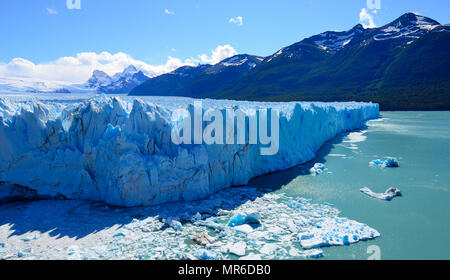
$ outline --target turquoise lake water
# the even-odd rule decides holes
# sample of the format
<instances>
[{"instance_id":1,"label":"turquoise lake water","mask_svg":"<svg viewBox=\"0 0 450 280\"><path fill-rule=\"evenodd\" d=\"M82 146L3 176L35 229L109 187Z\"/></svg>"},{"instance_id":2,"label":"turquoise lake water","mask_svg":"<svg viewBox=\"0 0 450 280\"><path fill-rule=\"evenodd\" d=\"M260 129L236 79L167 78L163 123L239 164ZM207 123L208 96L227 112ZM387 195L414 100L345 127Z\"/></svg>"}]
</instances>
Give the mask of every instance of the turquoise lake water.
<instances>
[{"instance_id":1,"label":"turquoise lake water","mask_svg":"<svg viewBox=\"0 0 450 280\"><path fill-rule=\"evenodd\" d=\"M302 249L298 241L291 240L290 231L279 229L286 226L286 219L322 211L326 202L341 211L340 216L366 224L379 232L381 236L373 240L363 241L347 246L323 247L323 259L366 259L375 257L371 248L379 251L381 259L450 259L450 162L450 112L382 112L382 118L367 123L367 127L359 131L341 135L326 144L319 152L316 159L306 164L281 172L260 176L251 181L248 188L238 187L222 191L206 200L189 203L177 203L158 207L125 209L110 207L101 203L77 201L47 200L0 205L0 259L14 259L18 258L35 259L176 259L188 252L194 254L200 247L191 240L195 235L206 231L217 237L218 233L204 227L185 222L183 231L177 231L161 222L158 216L165 213L182 213L188 209L201 209L214 215L216 206L231 203L226 209L238 212L248 210L263 212L261 234L272 231L276 238L252 240L246 235L227 228L225 235L217 240L222 243L210 250L222 253L223 258L239 259L223 252L225 244L239 240L247 243L247 253L260 253L265 245L275 241L281 247ZM400 189L404 195L389 202L371 198L360 192L361 188L368 187L377 192L383 192L391 186ZM303 208L295 210L278 201L272 193L295 200L305 198L316 204L309 213ZM371 160L396 157L400 164L400 168L383 168L368 165ZM308 170L317 162L326 164L327 169L322 175L312 176ZM293 257L288 250L262 259L305 259L302 257ZM218 217L218 222L226 229L233 212ZM262 194L270 196L261 200ZM255 195L255 188L262 193Z\"/></svg>"},{"instance_id":2,"label":"turquoise lake water","mask_svg":"<svg viewBox=\"0 0 450 280\"><path fill-rule=\"evenodd\" d=\"M309 164L281 172L258 177L251 182L251 186L280 188L275 192L282 192L294 196L309 198L316 202L329 202L342 211L341 215L369 225L381 233L381 237L374 240L359 243L349 246L324 248L324 259L367 259L371 254L367 253L368 247L374 245L379 246L382 259L450 259L450 112L382 112L382 119L368 122L367 129L334 139L322 149L318 158ZM404 196L389 202L368 197L360 192L360 188L367 186L376 192L383 192L390 186L399 188ZM400 168L382 168L369 166L369 161L390 156L399 159ZM329 168L323 175L317 176L305 175L314 162L322 162Z\"/></svg>"}]
</instances>

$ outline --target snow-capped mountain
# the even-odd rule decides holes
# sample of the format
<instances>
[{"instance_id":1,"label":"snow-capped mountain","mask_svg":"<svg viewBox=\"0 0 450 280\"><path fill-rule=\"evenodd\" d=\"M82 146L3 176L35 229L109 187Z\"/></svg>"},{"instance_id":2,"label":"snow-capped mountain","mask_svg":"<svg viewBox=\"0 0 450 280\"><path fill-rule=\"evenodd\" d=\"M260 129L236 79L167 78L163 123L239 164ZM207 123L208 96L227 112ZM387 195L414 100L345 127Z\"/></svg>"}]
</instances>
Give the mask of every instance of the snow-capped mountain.
<instances>
[{"instance_id":1,"label":"snow-capped mountain","mask_svg":"<svg viewBox=\"0 0 450 280\"><path fill-rule=\"evenodd\" d=\"M432 19L412 13L407 13L391 23L379 28L365 28L360 24L347 31L337 32L339 31L328 31L305 39L299 42L284 48L272 55L266 58L265 62L269 62L277 58L300 59L315 52L315 47L329 54L334 54L349 46L357 44L362 45L366 45L372 41L391 40L395 46L402 46L413 42L430 32L450 31L449 25L442 25L438 22Z\"/></svg>"},{"instance_id":2,"label":"snow-capped mountain","mask_svg":"<svg viewBox=\"0 0 450 280\"><path fill-rule=\"evenodd\" d=\"M121 72L117 73L111 77L106 73L99 70L94 70L93 74L89 80L85 83L84 87L103 93L127 93L133 88L139 85L150 78L131 64Z\"/></svg>"},{"instance_id":3,"label":"snow-capped mountain","mask_svg":"<svg viewBox=\"0 0 450 280\"><path fill-rule=\"evenodd\" d=\"M380 28L378 28L376 33L373 37L373 39L378 41L387 40L401 40L410 43L420 38L425 35L425 34L434 30L437 31L445 29L445 26L440 25L440 23L432 19L412 13L408 13L399 18L393 22Z\"/></svg>"},{"instance_id":4,"label":"snow-capped mountain","mask_svg":"<svg viewBox=\"0 0 450 280\"><path fill-rule=\"evenodd\" d=\"M228 83L233 81L256 68L264 59L263 57L241 54L226 59L214 65L187 66L181 67L170 73L152 78L133 89L130 94L135 95L151 95L155 96L162 95L182 96L191 97L207 97L212 89L217 90Z\"/></svg>"},{"instance_id":5,"label":"snow-capped mountain","mask_svg":"<svg viewBox=\"0 0 450 280\"><path fill-rule=\"evenodd\" d=\"M129 66L125 68L122 72L116 73L116 74L112 76L112 80L115 81L120 79L121 78L130 78L135 74L139 72L139 70L133 65L129 65Z\"/></svg>"},{"instance_id":6,"label":"snow-capped mountain","mask_svg":"<svg viewBox=\"0 0 450 280\"><path fill-rule=\"evenodd\" d=\"M95 89L96 89L103 86L109 85L113 80L108 74L100 70L94 70L93 74L85 84L86 88Z\"/></svg>"},{"instance_id":7,"label":"snow-capped mountain","mask_svg":"<svg viewBox=\"0 0 450 280\"><path fill-rule=\"evenodd\" d=\"M356 37L365 31L364 27L360 23L350 30L341 32L331 31L325 32L307 39L303 42L311 42L320 48L329 52L336 52L342 49L348 44Z\"/></svg>"},{"instance_id":8,"label":"snow-capped mountain","mask_svg":"<svg viewBox=\"0 0 450 280\"><path fill-rule=\"evenodd\" d=\"M354 100L379 102L383 110L441 110L450 108L450 71L448 66L450 62L450 26L441 24L435 20L412 13L407 13L390 23L378 28L363 28L360 24L345 32L326 32L306 39L282 49L269 57L258 67L220 92L214 92L209 98L282 101L302 100L309 101L345 101Z\"/></svg>"},{"instance_id":9,"label":"snow-capped mountain","mask_svg":"<svg viewBox=\"0 0 450 280\"><path fill-rule=\"evenodd\" d=\"M183 66L171 72L166 74L167 75L177 76L182 77L189 77L193 76L210 67L212 65L206 64L200 64L202 65L194 66Z\"/></svg>"},{"instance_id":10,"label":"snow-capped mountain","mask_svg":"<svg viewBox=\"0 0 450 280\"><path fill-rule=\"evenodd\" d=\"M241 71L245 72L251 70L261 63L264 58L262 57L244 54L240 55L236 55L232 57L226 59L210 67L206 71L206 73L217 73L223 71L227 71L231 69L234 71Z\"/></svg>"},{"instance_id":11,"label":"snow-capped mountain","mask_svg":"<svg viewBox=\"0 0 450 280\"><path fill-rule=\"evenodd\" d=\"M131 64L121 72L117 73L111 77L103 71L99 70L94 70L92 75L85 83L79 84L73 84L68 82L50 81L45 81L28 78L4 78L0 77L0 92L5 93L22 93L26 92L31 93L95 93L95 92L111 94L120 93L127 93L132 89L150 78Z\"/></svg>"},{"instance_id":12,"label":"snow-capped mountain","mask_svg":"<svg viewBox=\"0 0 450 280\"><path fill-rule=\"evenodd\" d=\"M131 95L187 96L192 97L226 99L280 101L372 101L380 103L383 109L398 110L435 110L450 109L450 71L448 66L450 62L450 26L441 24L433 19L412 13L407 13L387 25L377 28L365 28L359 24L347 31L329 31L310 37L284 48L265 58L243 55L238 55L227 59L213 66L207 66L178 69L171 74L153 78L131 91Z\"/></svg>"},{"instance_id":13,"label":"snow-capped mountain","mask_svg":"<svg viewBox=\"0 0 450 280\"><path fill-rule=\"evenodd\" d=\"M341 50L356 37L366 31L360 23L353 28L347 31L329 31L316 35L284 48L272 55L266 58L264 62L270 62L276 59L280 59L284 58L289 59L303 59L307 57L310 57L316 53L324 52L328 54L333 54Z\"/></svg>"},{"instance_id":14,"label":"snow-capped mountain","mask_svg":"<svg viewBox=\"0 0 450 280\"><path fill-rule=\"evenodd\" d=\"M214 65L207 64L203 64L196 66L184 66L177 69L167 74L170 75L174 75L186 77L196 75L200 73L211 74L217 74L222 72L227 71L245 72L251 70L261 63L265 59L262 57L244 54L236 55L226 59Z\"/></svg>"}]
</instances>

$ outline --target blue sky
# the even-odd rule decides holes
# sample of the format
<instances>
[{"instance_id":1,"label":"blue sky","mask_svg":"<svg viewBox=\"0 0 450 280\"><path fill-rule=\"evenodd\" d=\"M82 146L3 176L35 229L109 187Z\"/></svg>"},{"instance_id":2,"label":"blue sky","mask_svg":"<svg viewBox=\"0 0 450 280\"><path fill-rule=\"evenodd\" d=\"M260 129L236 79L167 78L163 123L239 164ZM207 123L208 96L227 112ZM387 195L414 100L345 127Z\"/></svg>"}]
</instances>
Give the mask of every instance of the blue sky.
<instances>
[{"instance_id":1,"label":"blue sky","mask_svg":"<svg viewBox=\"0 0 450 280\"><path fill-rule=\"evenodd\" d=\"M88 52L116 54L122 52L137 60L153 65L161 65L167 63L168 56L178 58L182 61L204 54L210 56L212 51L218 46L228 45L238 52L267 56L283 47L309 36L328 30L347 30L359 23L361 11L364 7L377 26L384 25L406 12L410 11L431 17L442 23L450 23L450 0L381 0L381 9L376 11L368 9L366 0L239 0L164 0L81 0L81 10L69 10L66 6L66 0L0 0L0 32L2 39L0 46L0 63L6 64L15 58L23 58L36 64L54 61L62 57L75 57L78 53Z\"/></svg>"}]
</instances>

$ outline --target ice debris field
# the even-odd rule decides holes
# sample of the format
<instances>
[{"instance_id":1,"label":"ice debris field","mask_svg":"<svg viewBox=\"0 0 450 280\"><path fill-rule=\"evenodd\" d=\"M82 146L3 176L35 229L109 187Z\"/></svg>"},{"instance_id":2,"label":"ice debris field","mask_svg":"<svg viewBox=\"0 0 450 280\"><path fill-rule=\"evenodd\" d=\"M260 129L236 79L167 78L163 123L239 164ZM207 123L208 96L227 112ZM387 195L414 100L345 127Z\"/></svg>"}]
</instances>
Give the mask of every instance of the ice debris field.
<instances>
[{"instance_id":1,"label":"ice debris field","mask_svg":"<svg viewBox=\"0 0 450 280\"><path fill-rule=\"evenodd\" d=\"M174 145L170 138L172 123L171 112L178 108L192 109L192 99L176 98L126 98L99 96L89 99L19 97L0 97L0 196L53 199L0 205L0 259L279 259L318 258L324 256L321 247L350 244L379 237L379 233L367 225L339 216L339 210L327 203L317 204L307 199L248 187L228 188L237 185L245 185L251 178L270 172L286 169L311 160L322 145L340 133L361 128L367 120L379 117L379 105L370 103L268 103L204 100L205 109L212 108L223 110L227 108L276 108L280 113L280 152L273 156L260 156L258 145ZM327 169L322 165L316 165L311 175L318 175Z\"/></svg>"},{"instance_id":2,"label":"ice debris field","mask_svg":"<svg viewBox=\"0 0 450 280\"><path fill-rule=\"evenodd\" d=\"M252 109L275 109L279 111L279 152L272 156L264 156L259 153L261 145L206 145L175 145L171 139L171 132L175 124L171 114L177 109L193 110L193 99L173 98L132 98L108 97L103 95L84 100L57 98L0 97L0 182L27 187L43 196L62 196L66 198L99 201L118 206L146 206L178 201L190 201L204 198L227 187L247 184L251 178L267 173L286 169L312 160L321 146L340 133L364 127L365 121L379 117L379 105L370 103L267 103L207 100L203 100L203 110L214 109L224 111L228 108L238 108L244 111ZM316 173L324 171L318 166Z\"/></svg>"},{"instance_id":3,"label":"ice debris field","mask_svg":"<svg viewBox=\"0 0 450 280\"><path fill-rule=\"evenodd\" d=\"M278 194L265 192L256 188L240 187L223 190L202 201L171 203L166 205L128 208L117 208L101 203L57 200L7 204L0 207L0 259L203 259L290 259L319 258L325 255L320 248L327 246L346 245L363 240L373 239L380 235L376 230L364 224L339 216L339 209L326 203L318 204L303 198L293 198L283 193Z\"/></svg>"}]
</instances>

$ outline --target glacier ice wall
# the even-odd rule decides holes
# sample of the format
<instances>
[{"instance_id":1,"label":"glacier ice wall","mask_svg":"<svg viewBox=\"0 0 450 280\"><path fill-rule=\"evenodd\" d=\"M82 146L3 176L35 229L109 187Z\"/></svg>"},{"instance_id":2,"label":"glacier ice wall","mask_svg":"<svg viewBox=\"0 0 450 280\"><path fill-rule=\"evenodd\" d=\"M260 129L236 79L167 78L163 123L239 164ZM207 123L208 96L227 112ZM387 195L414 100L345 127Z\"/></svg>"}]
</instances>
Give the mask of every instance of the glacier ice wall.
<instances>
[{"instance_id":1,"label":"glacier ice wall","mask_svg":"<svg viewBox=\"0 0 450 280\"><path fill-rule=\"evenodd\" d=\"M227 108L254 109L271 107L280 111L280 121L279 152L273 156L261 156L259 145L174 145L171 140L172 121L171 114L174 109L182 108L192 110L193 99L124 98L100 96L82 101L72 102L49 100L16 100L12 98L0 98L0 182L19 185L35 190L40 195L62 195L68 198L102 201L115 205L125 206L153 205L169 202L202 199L219 190L235 185L246 184L251 178L270 172L286 169L313 159L317 150L326 142L340 133L361 128L365 121L379 117L379 105L370 103L269 103L203 100L203 110L212 108L223 110Z\"/></svg>"}]
</instances>

